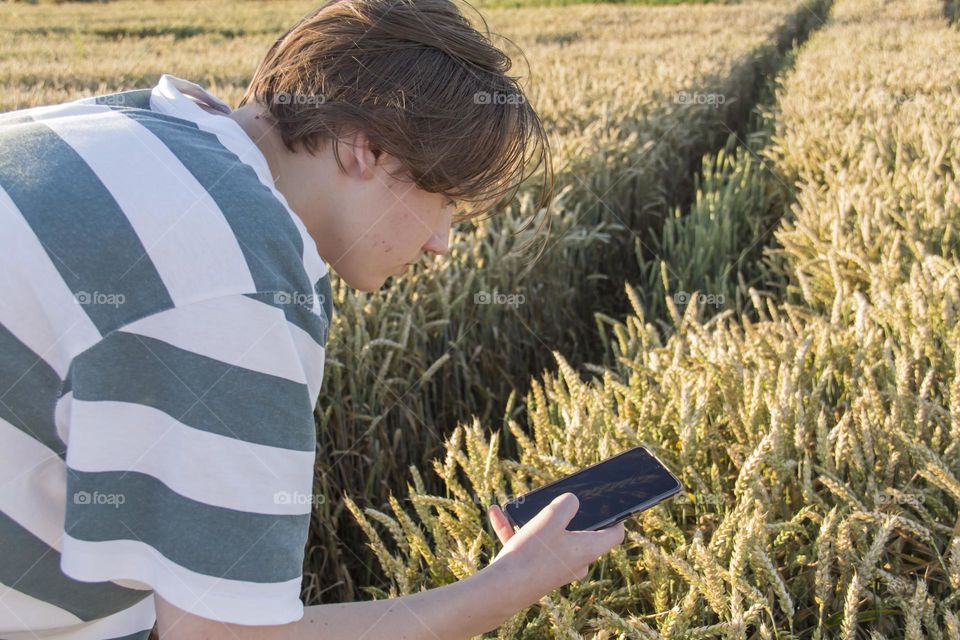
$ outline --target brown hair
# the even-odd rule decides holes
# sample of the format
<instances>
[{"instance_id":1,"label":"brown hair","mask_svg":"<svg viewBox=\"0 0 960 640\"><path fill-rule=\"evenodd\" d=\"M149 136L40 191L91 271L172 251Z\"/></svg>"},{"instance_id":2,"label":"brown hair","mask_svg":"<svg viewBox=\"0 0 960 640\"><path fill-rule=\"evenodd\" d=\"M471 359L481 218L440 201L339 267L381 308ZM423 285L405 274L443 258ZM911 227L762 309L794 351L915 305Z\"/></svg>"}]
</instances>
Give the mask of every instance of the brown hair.
<instances>
[{"instance_id":1,"label":"brown hair","mask_svg":"<svg viewBox=\"0 0 960 640\"><path fill-rule=\"evenodd\" d=\"M451 0L330 0L303 18L274 42L258 67L239 105L255 100L263 104L278 127L284 143L292 153L300 142L313 154L320 145L332 141L338 167L344 168L337 149L339 136L362 130L374 146L397 158L406 169L404 178L429 192L483 205L457 217L458 221L489 213L513 184L512 199L532 164L531 174L545 161L543 189L535 210L545 208L553 198L554 182L548 138L538 117L514 78L505 74L513 66L509 57L491 43L489 29L481 16L487 36L474 29Z\"/></svg>"}]
</instances>

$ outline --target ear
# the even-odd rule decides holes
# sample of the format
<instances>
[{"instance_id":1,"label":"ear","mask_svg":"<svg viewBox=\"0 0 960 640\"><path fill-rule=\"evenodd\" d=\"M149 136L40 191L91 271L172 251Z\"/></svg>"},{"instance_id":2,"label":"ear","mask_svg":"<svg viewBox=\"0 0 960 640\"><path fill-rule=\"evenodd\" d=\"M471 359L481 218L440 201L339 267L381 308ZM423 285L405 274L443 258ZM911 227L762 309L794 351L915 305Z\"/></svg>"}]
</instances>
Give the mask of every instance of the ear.
<instances>
[{"instance_id":1,"label":"ear","mask_svg":"<svg viewBox=\"0 0 960 640\"><path fill-rule=\"evenodd\" d=\"M350 135L341 139L342 146L347 153L343 156L348 156L346 164L349 173L356 171L357 177L366 178L371 176L375 166L382 154L381 150L371 143L364 132L358 130Z\"/></svg>"}]
</instances>

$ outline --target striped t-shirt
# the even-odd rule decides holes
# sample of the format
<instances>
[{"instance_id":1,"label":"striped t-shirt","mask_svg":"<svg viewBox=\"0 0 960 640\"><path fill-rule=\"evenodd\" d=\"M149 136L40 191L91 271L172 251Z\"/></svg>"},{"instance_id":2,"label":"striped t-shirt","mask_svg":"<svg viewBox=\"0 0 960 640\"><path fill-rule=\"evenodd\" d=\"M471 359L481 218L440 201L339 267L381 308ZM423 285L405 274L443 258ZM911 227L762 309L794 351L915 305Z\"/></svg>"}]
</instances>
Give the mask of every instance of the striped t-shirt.
<instances>
[{"instance_id":1,"label":"striped t-shirt","mask_svg":"<svg viewBox=\"0 0 960 640\"><path fill-rule=\"evenodd\" d=\"M274 185L266 159L236 121L201 109L196 99L228 114L231 108L193 82L163 74L156 86L0 114L0 638L145 639L155 620L152 592L194 615L227 622L258 625L281 624L300 619L302 563L311 510L316 436L313 414L323 377L325 347L332 311L329 271L304 225Z\"/></svg>"}]
</instances>

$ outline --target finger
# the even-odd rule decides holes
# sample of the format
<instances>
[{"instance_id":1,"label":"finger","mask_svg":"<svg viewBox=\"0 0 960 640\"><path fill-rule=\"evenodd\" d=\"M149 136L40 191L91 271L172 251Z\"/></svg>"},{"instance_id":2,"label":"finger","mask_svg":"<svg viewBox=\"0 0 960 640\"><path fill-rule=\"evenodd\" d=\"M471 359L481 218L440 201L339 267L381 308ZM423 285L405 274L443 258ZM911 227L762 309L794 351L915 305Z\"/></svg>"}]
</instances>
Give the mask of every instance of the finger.
<instances>
[{"instance_id":1,"label":"finger","mask_svg":"<svg viewBox=\"0 0 960 640\"><path fill-rule=\"evenodd\" d=\"M625 526L622 521L613 526L596 531L591 531L575 532L579 535L586 536L585 539L592 550L594 557L598 557L606 553L614 547L622 543L625 538Z\"/></svg>"},{"instance_id":2,"label":"finger","mask_svg":"<svg viewBox=\"0 0 960 640\"><path fill-rule=\"evenodd\" d=\"M488 512L489 519L500 541L505 544L515 533L507 518L498 505L492 505Z\"/></svg>"},{"instance_id":3,"label":"finger","mask_svg":"<svg viewBox=\"0 0 960 640\"><path fill-rule=\"evenodd\" d=\"M511 539L516 533L515 529L506 516L502 512L498 515L501 521L501 540L505 543Z\"/></svg>"},{"instance_id":4,"label":"finger","mask_svg":"<svg viewBox=\"0 0 960 640\"><path fill-rule=\"evenodd\" d=\"M504 542L514 534L514 529L506 515L498 505L494 505L491 511L491 519L499 535Z\"/></svg>"}]
</instances>

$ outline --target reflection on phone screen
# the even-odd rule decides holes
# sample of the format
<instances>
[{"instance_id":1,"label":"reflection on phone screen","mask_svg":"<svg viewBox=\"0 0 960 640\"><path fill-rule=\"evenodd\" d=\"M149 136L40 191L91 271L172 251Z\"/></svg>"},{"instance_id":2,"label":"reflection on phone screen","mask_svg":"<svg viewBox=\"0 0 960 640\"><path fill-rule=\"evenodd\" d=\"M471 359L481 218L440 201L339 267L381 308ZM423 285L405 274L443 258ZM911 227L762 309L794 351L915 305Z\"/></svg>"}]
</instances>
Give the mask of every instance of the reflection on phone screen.
<instances>
[{"instance_id":1,"label":"reflection on phone screen","mask_svg":"<svg viewBox=\"0 0 960 640\"><path fill-rule=\"evenodd\" d=\"M627 510L635 508L648 501L672 495L681 490L678 481L666 468L643 447L636 447L593 466L522 496L504 507L516 524L522 526L559 495L568 492L574 493L580 501L578 511L566 528L570 530L585 530Z\"/></svg>"}]
</instances>

